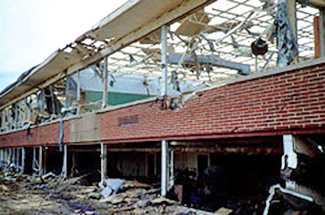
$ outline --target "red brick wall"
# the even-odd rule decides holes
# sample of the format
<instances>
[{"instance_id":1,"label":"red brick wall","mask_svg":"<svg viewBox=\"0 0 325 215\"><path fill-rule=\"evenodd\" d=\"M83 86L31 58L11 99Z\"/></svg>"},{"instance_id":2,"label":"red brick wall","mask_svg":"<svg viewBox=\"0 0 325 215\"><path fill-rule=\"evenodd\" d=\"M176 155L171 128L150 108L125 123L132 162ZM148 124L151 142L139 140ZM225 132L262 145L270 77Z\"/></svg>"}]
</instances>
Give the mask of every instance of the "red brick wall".
<instances>
[{"instance_id":1,"label":"red brick wall","mask_svg":"<svg viewBox=\"0 0 325 215\"><path fill-rule=\"evenodd\" d=\"M242 136L279 135L284 133L325 132L325 63L320 65L311 67L237 83L224 86L199 93L199 97L187 101L183 108L175 111L169 110L161 110L161 101L155 102L150 102L96 114L101 130L101 141L114 142L138 141L168 139L203 138L210 138ZM12 133L0 136L0 146L52 144L58 144L60 123L55 123L30 130L33 137L27 138L26 131ZM65 134L64 142L69 142L69 122L65 122L64 134ZM132 123L126 122L128 117L138 116L136 121L133 117ZM120 126L121 118L125 125Z\"/></svg>"},{"instance_id":2,"label":"red brick wall","mask_svg":"<svg viewBox=\"0 0 325 215\"><path fill-rule=\"evenodd\" d=\"M27 146L50 145L58 145L59 141L60 133L60 123L52 123L54 124L50 124L37 127L30 130L30 135L27 135L27 130L4 134L5 135L0 135L0 147L4 147ZM65 120L64 125L64 142L68 142L69 138L69 133L70 129L69 122Z\"/></svg>"},{"instance_id":3,"label":"red brick wall","mask_svg":"<svg viewBox=\"0 0 325 215\"><path fill-rule=\"evenodd\" d=\"M325 124L325 66L324 64L311 68L307 68L252 80L228 85L202 92L200 97L186 102L184 108L176 111L166 110L164 111L160 110L161 102L157 103L148 103L117 110L99 115L102 130L101 135L102 140L141 139L168 137L171 139L178 137L208 135L217 135L232 136L233 134L248 133L252 135L257 135L256 132L285 132L297 130L317 129L324 128ZM139 123L132 125L118 126L118 118L123 117L132 116L139 115Z\"/></svg>"}]
</instances>

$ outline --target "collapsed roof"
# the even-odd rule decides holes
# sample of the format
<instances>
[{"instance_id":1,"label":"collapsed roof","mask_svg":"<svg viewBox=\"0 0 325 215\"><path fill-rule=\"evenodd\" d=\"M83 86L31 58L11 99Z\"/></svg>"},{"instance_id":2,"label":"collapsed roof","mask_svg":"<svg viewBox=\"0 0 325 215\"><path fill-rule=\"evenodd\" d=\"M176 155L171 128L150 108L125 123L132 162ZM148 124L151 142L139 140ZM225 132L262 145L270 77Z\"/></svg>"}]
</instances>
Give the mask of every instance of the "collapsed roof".
<instances>
[{"instance_id":1,"label":"collapsed roof","mask_svg":"<svg viewBox=\"0 0 325 215\"><path fill-rule=\"evenodd\" d=\"M21 75L17 81L0 93L0 109L25 97L69 75L95 64L99 64L104 57L108 56L108 68L110 75L119 74L126 76L132 74L154 77L159 80L161 76L161 49L160 45L161 37L160 27L165 24L169 26L167 39L168 47L168 76L170 77L176 74L179 80L198 80L209 85L220 84L223 80L260 71L267 68L276 66L277 61L275 40L270 39L276 11L276 5L274 1L245 0L220 0L216 1L206 0L195 0L185 1L181 0L169 1L130 0L98 23L91 29L61 50L57 50L43 62ZM318 10L310 8L303 8L298 4L297 9L298 29L299 57L303 60L313 57L314 44L313 39L313 17L318 14ZM254 57L250 45L259 38L268 41L268 52L264 55Z\"/></svg>"}]
</instances>

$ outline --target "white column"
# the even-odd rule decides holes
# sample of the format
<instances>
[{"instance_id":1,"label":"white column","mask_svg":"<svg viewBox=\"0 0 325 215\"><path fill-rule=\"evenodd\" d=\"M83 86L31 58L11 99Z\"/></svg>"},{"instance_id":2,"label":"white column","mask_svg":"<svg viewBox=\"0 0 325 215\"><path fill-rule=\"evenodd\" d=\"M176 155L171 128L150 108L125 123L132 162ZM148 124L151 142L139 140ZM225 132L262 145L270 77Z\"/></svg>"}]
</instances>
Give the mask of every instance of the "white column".
<instances>
[{"instance_id":1,"label":"white column","mask_svg":"<svg viewBox=\"0 0 325 215\"><path fill-rule=\"evenodd\" d=\"M67 168L67 164L68 150L67 145L64 145L63 148L63 162L62 171L62 175L66 178L68 177Z\"/></svg>"},{"instance_id":2,"label":"white column","mask_svg":"<svg viewBox=\"0 0 325 215\"><path fill-rule=\"evenodd\" d=\"M102 142L101 144L101 183L103 184L106 178L107 174L107 145L104 145Z\"/></svg>"},{"instance_id":3,"label":"white column","mask_svg":"<svg viewBox=\"0 0 325 215\"><path fill-rule=\"evenodd\" d=\"M167 177L167 170L168 150L168 144L166 140L162 140L161 145L161 195L164 196L167 194L167 182L168 184Z\"/></svg>"},{"instance_id":4,"label":"white column","mask_svg":"<svg viewBox=\"0 0 325 215\"><path fill-rule=\"evenodd\" d=\"M27 122L28 121L27 116L27 114L28 116L27 111L29 111L28 107L27 98L27 96L24 100L24 115L23 124L24 126Z\"/></svg>"},{"instance_id":5,"label":"white column","mask_svg":"<svg viewBox=\"0 0 325 215\"><path fill-rule=\"evenodd\" d=\"M106 56L104 59L104 64L103 81L103 94L102 107L103 109L107 106L108 98L108 94L107 96L108 91L107 89L108 85L107 87L108 77L108 60Z\"/></svg>"},{"instance_id":6,"label":"white column","mask_svg":"<svg viewBox=\"0 0 325 215\"><path fill-rule=\"evenodd\" d=\"M161 96L163 96L167 95L167 58L167 34L166 25L163 25L161 28L161 64L162 62L161 69L162 74L161 85Z\"/></svg>"},{"instance_id":7,"label":"white column","mask_svg":"<svg viewBox=\"0 0 325 215\"><path fill-rule=\"evenodd\" d=\"M25 149L26 148L22 147L21 160L21 174L25 173L24 172L25 162Z\"/></svg>"},{"instance_id":8,"label":"white column","mask_svg":"<svg viewBox=\"0 0 325 215\"><path fill-rule=\"evenodd\" d=\"M297 156L297 155L294 150L294 139L292 134L284 134L283 137L283 144L284 154L282 157L282 162L281 169L285 169L283 168L289 167L293 169L297 168L298 163Z\"/></svg>"},{"instance_id":9,"label":"white column","mask_svg":"<svg viewBox=\"0 0 325 215\"><path fill-rule=\"evenodd\" d=\"M18 105L19 102L15 103L16 104L15 107L15 111L14 109L15 113L15 117L14 119L15 123L14 121L15 129L19 128L18 127L18 107L19 103Z\"/></svg>"},{"instance_id":10,"label":"white column","mask_svg":"<svg viewBox=\"0 0 325 215\"><path fill-rule=\"evenodd\" d=\"M294 138L292 134L284 134L283 137L283 142L284 154L282 157L282 162L281 169L287 168L296 169L298 165L298 160L296 152L294 150ZM294 181L286 180L286 188L291 189L295 189L296 185L296 182Z\"/></svg>"},{"instance_id":11,"label":"white column","mask_svg":"<svg viewBox=\"0 0 325 215\"><path fill-rule=\"evenodd\" d=\"M77 75L77 97L76 95L78 103L77 111L77 115L79 115L81 112L81 107L80 109L81 103L81 86L80 77L80 73L78 70Z\"/></svg>"},{"instance_id":12,"label":"white column","mask_svg":"<svg viewBox=\"0 0 325 215\"><path fill-rule=\"evenodd\" d=\"M16 154L15 151L16 153L16 148L12 148L12 158L11 162L16 164Z\"/></svg>"},{"instance_id":13,"label":"white column","mask_svg":"<svg viewBox=\"0 0 325 215\"><path fill-rule=\"evenodd\" d=\"M0 160L1 162L4 161L4 153L3 149L0 149L0 154L1 152L0 156Z\"/></svg>"},{"instance_id":14,"label":"white column","mask_svg":"<svg viewBox=\"0 0 325 215\"><path fill-rule=\"evenodd\" d=\"M39 165L39 174L40 176L43 175L43 146L40 146L39 149L39 163L38 161Z\"/></svg>"},{"instance_id":15,"label":"white column","mask_svg":"<svg viewBox=\"0 0 325 215\"><path fill-rule=\"evenodd\" d=\"M12 149L10 148L8 148L7 156L8 168L12 160Z\"/></svg>"}]
</instances>

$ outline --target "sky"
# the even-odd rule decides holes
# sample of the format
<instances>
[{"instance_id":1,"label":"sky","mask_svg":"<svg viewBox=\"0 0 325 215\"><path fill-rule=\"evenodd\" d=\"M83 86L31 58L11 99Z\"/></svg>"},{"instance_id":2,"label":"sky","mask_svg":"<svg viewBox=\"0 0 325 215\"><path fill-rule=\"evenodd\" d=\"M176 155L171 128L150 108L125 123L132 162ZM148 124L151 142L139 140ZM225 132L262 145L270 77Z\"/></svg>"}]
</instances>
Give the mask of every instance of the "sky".
<instances>
[{"instance_id":1,"label":"sky","mask_svg":"<svg viewBox=\"0 0 325 215\"><path fill-rule=\"evenodd\" d=\"M19 75L45 60L50 55L59 48L62 48L90 29L94 25L126 2L126 0L32 0L0 0L0 92L8 85L17 80Z\"/></svg>"}]
</instances>

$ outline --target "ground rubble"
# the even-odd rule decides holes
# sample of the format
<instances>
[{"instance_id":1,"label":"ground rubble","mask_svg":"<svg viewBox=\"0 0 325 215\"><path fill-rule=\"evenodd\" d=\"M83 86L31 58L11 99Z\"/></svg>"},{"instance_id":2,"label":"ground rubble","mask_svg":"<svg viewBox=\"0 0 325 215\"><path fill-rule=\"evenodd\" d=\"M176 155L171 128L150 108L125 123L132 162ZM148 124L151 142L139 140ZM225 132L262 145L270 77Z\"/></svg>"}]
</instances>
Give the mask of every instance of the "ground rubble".
<instances>
[{"instance_id":1,"label":"ground rubble","mask_svg":"<svg viewBox=\"0 0 325 215\"><path fill-rule=\"evenodd\" d=\"M12 175L4 174L0 175L0 214L94 214L173 214L182 215L201 214L205 215L212 214L230 214L222 212L224 209L219 210L222 213L212 213L186 207L182 206L177 202L160 196L160 190L149 185L135 181L131 181L123 180L123 184L116 190L109 195L103 196L104 190L108 188L109 184L105 187L94 183L90 186L86 186L82 184L83 176L65 179L52 173L49 173L41 177L25 175Z\"/></svg>"}]
</instances>

